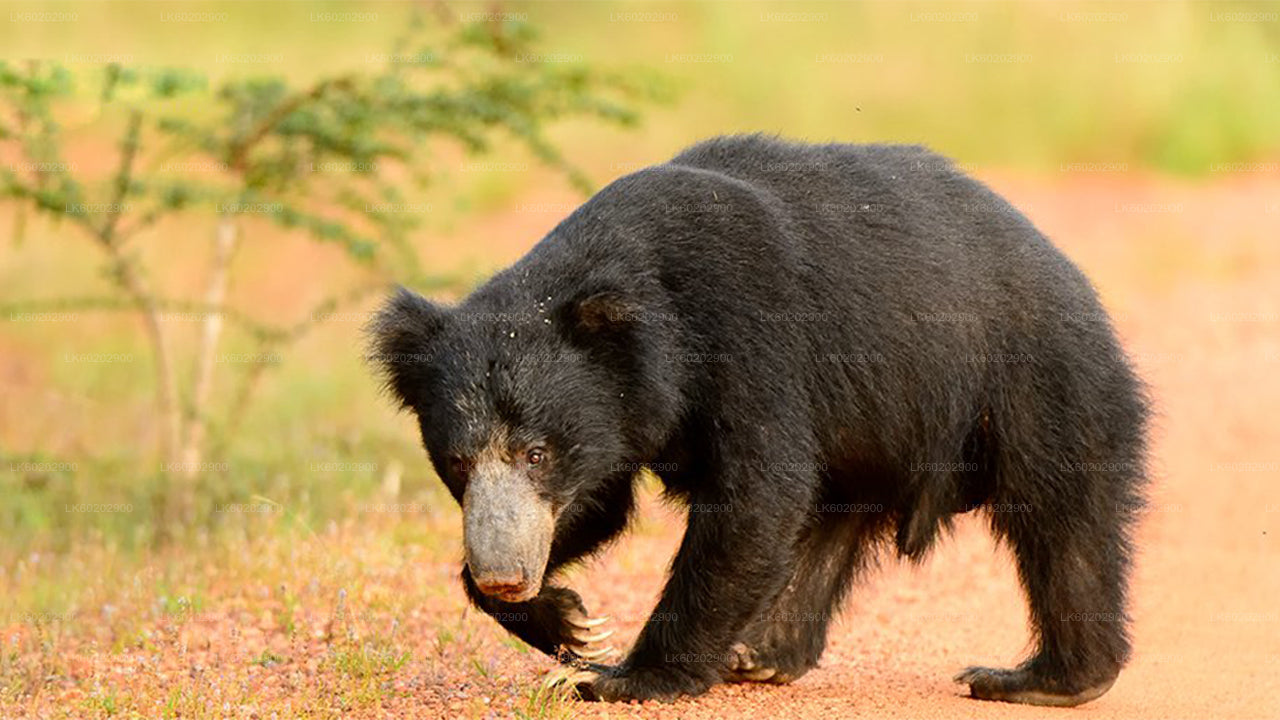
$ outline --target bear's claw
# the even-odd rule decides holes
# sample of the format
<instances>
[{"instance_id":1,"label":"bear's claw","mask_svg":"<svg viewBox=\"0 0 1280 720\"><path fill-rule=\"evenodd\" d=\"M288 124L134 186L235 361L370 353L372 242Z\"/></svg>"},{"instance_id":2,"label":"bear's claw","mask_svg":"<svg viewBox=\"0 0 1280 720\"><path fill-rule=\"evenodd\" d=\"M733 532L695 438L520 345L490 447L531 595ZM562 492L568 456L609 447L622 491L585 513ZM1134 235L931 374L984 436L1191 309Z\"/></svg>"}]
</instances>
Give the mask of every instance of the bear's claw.
<instances>
[{"instance_id":1,"label":"bear's claw","mask_svg":"<svg viewBox=\"0 0 1280 720\"><path fill-rule=\"evenodd\" d=\"M609 656L615 652L614 646L604 646L606 647L586 651L582 650L575 651L575 654L584 659L594 661Z\"/></svg>"},{"instance_id":2,"label":"bear's claw","mask_svg":"<svg viewBox=\"0 0 1280 720\"><path fill-rule=\"evenodd\" d=\"M572 667L559 667L548 672L542 683L543 687L549 689L567 688L580 698L585 699L591 698L593 684L599 680L601 674L597 671Z\"/></svg>"},{"instance_id":3,"label":"bear's claw","mask_svg":"<svg viewBox=\"0 0 1280 720\"><path fill-rule=\"evenodd\" d=\"M779 672L777 668L761 666L757 652L744 643L738 641L730 649L730 655L722 678L728 682L770 682L778 684L784 684L789 681L786 675Z\"/></svg>"},{"instance_id":4,"label":"bear's claw","mask_svg":"<svg viewBox=\"0 0 1280 720\"><path fill-rule=\"evenodd\" d=\"M574 633L573 635L575 640L584 645L597 642L606 639L614 634L614 630L608 630L593 635L589 635L585 633Z\"/></svg>"},{"instance_id":5,"label":"bear's claw","mask_svg":"<svg viewBox=\"0 0 1280 720\"><path fill-rule=\"evenodd\" d=\"M589 684L599 677L599 672L571 667L558 667L548 672L543 681L543 686L549 688L564 685L570 685Z\"/></svg>"},{"instance_id":6,"label":"bear's claw","mask_svg":"<svg viewBox=\"0 0 1280 720\"><path fill-rule=\"evenodd\" d=\"M580 629L588 630L608 622L611 617L605 616L597 618L593 618L582 616L581 618L577 617L578 613L575 613L575 617L571 617L567 619L568 623Z\"/></svg>"},{"instance_id":7,"label":"bear's claw","mask_svg":"<svg viewBox=\"0 0 1280 720\"><path fill-rule=\"evenodd\" d=\"M613 629L593 633L594 629L609 621L609 616L594 618L589 617L583 613L575 612L564 620L568 624L571 641L564 645L563 649L569 652L574 658L595 661L607 657L616 651L611 645L602 647L595 645L615 634Z\"/></svg>"}]
</instances>

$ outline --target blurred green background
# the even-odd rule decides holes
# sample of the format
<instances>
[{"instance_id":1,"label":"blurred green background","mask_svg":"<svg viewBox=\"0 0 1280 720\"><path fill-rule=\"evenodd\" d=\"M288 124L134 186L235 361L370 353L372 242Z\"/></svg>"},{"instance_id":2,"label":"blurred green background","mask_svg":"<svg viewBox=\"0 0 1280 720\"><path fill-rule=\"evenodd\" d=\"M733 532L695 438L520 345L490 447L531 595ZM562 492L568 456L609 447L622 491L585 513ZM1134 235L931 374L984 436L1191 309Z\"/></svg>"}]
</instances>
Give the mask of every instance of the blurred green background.
<instances>
[{"instance_id":1,"label":"blurred green background","mask_svg":"<svg viewBox=\"0 0 1280 720\"><path fill-rule=\"evenodd\" d=\"M564 1L520 3L444 3L440 12L482 14L498 8L543 30L542 53L594 65L643 66L665 71L685 92L680 103L650 117L644 133L627 141L625 157L646 163L695 137L738 131L774 131L812 139L924 142L965 162L1049 169L1061 162L1104 160L1182 173L1203 174L1211 163L1275 157L1280 113L1280 30L1275 3L1225 2L700 2L680 3ZM214 76L270 70L298 78L365 64L403 24L414 2L270 3L136 2L12 2L2 6L9 16L27 10L75 12L76 22L0 23L6 58L126 56L138 64L201 66ZM583 159L601 154L600 138L566 127L561 136L582 146ZM369 19L321 23L314 15L358 11ZM211 18L203 22L174 22L182 12Z\"/></svg>"}]
</instances>

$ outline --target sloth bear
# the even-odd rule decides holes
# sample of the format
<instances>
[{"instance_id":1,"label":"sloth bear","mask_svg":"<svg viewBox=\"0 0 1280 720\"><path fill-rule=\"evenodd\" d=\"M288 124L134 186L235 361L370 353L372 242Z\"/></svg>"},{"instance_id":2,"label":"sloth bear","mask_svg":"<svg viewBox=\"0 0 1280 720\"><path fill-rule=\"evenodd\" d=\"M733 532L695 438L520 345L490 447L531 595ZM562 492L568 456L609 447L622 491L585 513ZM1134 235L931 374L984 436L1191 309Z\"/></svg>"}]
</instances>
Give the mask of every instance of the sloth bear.
<instances>
[{"instance_id":1,"label":"sloth bear","mask_svg":"<svg viewBox=\"0 0 1280 720\"><path fill-rule=\"evenodd\" d=\"M1077 705L1106 693L1130 653L1125 600L1132 530L1143 496L1147 401L1090 283L1026 218L993 192L922 147L793 143L757 135L703 141L670 160L614 181L571 214L525 255L451 308L401 289L371 322L372 356L394 397L415 413L431 463L462 509L466 558L461 580L471 601L524 641L568 665L557 677L586 698L614 701L694 697L720 681L789 682L815 667L824 649L829 620L859 573L882 548L919 561L958 514L976 510L1012 549L1029 604L1036 650L1015 669L972 667L956 676L976 698L1048 705ZM635 507L634 486L642 469L655 470L667 493L694 509L657 607L625 659L609 666L595 643L605 636L573 590L554 584L555 572L620 535Z\"/></svg>"}]
</instances>

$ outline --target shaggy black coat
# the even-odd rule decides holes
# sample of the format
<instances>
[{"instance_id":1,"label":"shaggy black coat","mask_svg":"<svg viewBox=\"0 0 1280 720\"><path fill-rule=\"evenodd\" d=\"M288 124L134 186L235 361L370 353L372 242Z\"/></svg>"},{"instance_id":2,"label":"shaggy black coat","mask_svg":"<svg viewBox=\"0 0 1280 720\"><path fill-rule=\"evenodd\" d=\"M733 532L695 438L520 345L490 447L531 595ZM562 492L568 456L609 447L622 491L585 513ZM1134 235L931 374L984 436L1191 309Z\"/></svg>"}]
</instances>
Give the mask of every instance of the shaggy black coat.
<instances>
[{"instance_id":1,"label":"shaggy black coat","mask_svg":"<svg viewBox=\"0 0 1280 720\"><path fill-rule=\"evenodd\" d=\"M1095 293L1079 270L1006 201L924 148L899 146L795 143L749 135L710 140L610 184L573 213L514 265L496 275L455 308L442 308L405 291L391 301L372 329L392 391L419 416L424 443L441 476L461 503L467 477L448 458L465 458L501 425L506 435L546 444L552 460L529 479L558 512L546 575L596 550L626 527L638 468L653 468L670 494L690 503L688 527L659 603L628 656L618 666L595 666L583 694L609 699L664 698L700 693L720 679L788 681L815 666L824 648L828 622L857 573L880 546L921 559L956 514L978 509L1015 554L1037 643L1031 658L1014 670L969 669L962 676L977 697L1056 704L1080 703L1106 691L1129 654L1125 607L1131 529L1142 499L1146 402ZM582 604L575 593L547 582L531 601L509 604L481 593L463 572L471 599L532 645L551 654L571 647Z\"/></svg>"}]
</instances>

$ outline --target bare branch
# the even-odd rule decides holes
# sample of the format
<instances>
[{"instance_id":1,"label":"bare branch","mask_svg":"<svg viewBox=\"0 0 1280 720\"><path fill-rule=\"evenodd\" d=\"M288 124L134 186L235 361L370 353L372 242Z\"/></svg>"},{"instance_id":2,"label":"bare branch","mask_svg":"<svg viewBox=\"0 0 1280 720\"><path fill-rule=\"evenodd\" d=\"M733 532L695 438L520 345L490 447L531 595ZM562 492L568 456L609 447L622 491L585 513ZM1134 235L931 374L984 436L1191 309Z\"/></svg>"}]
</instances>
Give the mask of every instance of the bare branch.
<instances>
[{"instance_id":1,"label":"bare branch","mask_svg":"<svg viewBox=\"0 0 1280 720\"><path fill-rule=\"evenodd\" d=\"M142 118L141 111L133 110L130 114L127 128L121 147L122 153L114 183L113 201L108 205L106 221L98 235L99 240L108 245L114 244L116 237L116 230L127 200L130 186L132 182L134 164L138 154Z\"/></svg>"},{"instance_id":2,"label":"bare branch","mask_svg":"<svg viewBox=\"0 0 1280 720\"><path fill-rule=\"evenodd\" d=\"M248 153L273 130L291 114L311 102L323 97L325 93L335 89L345 89L352 86L352 78L344 76L319 82L307 91L296 95L276 106L271 113L264 118L243 138L233 144L228 161L231 171L243 175L247 169Z\"/></svg>"},{"instance_id":3,"label":"bare branch","mask_svg":"<svg viewBox=\"0 0 1280 720\"><path fill-rule=\"evenodd\" d=\"M202 456L207 425L207 407L213 384L214 356L223 329L223 317L221 313L209 313L205 318L195 361L192 398L185 442L181 452L182 471L189 478L197 473ZM234 218L230 216L223 216L219 220L215 233L214 253L205 300L210 307L220 307L225 303L231 262L236 249L238 234Z\"/></svg>"}]
</instances>

